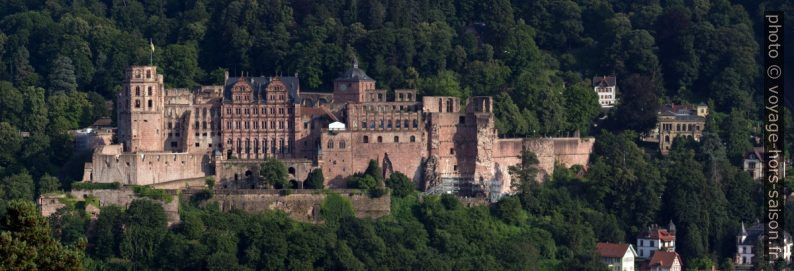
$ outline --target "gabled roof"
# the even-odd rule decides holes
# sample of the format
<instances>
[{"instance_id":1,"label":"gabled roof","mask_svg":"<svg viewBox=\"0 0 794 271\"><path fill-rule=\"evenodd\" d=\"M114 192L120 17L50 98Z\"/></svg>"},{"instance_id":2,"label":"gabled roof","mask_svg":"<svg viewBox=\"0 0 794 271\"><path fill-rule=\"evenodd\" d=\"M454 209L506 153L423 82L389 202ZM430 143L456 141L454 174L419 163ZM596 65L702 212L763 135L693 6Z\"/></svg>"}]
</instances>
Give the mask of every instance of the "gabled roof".
<instances>
[{"instance_id":1,"label":"gabled roof","mask_svg":"<svg viewBox=\"0 0 794 271\"><path fill-rule=\"evenodd\" d=\"M649 267L653 268L657 266L664 268L672 268L674 262L677 258L681 265L681 259L677 252L659 251L655 251L649 263Z\"/></svg>"},{"instance_id":2,"label":"gabled roof","mask_svg":"<svg viewBox=\"0 0 794 271\"><path fill-rule=\"evenodd\" d=\"M750 159L753 155L755 159L760 161L763 162L764 160L764 155L763 157L764 151L763 147L754 147L753 150L745 154L745 158Z\"/></svg>"},{"instance_id":3,"label":"gabled roof","mask_svg":"<svg viewBox=\"0 0 794 271\"><path fill-rule=\"evenodd\" d=\"M616 77L614 76L595 76L592 81L594 87L612 87L616 86Z\"/></svg>"},{"instance_id":4,"label":"gabled roof","mask_svg":"<svg viewBox=\"0 0 794 271\"><path fill-rule=\"evenodd\" d=\"M599 242L601 243L597 243L596 250L598 254L602 257L613 258L623 258L626 253L630 248L630 245L625 243L605 243Z\"/></svg>"},{"instance_id":5,"label":"gabled roof","mask_svg":"<svg viewBox=\"0 0 794 271\"><path fill-rule=\"evenodd\" d=\"M642 231L638 237L638 238L643 239L660 240L668 242L670 241L674 241L675 239L675 234L671 233L666 229L660 228L653 228L649 230Z\"/></svg>"},{"instance_id":6,"label":"gabled roof","mask_svg":"<svg viewBox=\"0 0 794 271\"><path fill-rule=\"evenodd\" d=\"M251 86L254 93L254 101L265 100L264 92L270 82L276 79L278 79L286 85L289 96L291 102L296 102L300 101L299 96L299 78L296 76L287 76L269 77L265 76L251 77L229 77L224 84L224 100L231 101L231 88L238 82L244 82Z\"/></svg>"}]
</instances>

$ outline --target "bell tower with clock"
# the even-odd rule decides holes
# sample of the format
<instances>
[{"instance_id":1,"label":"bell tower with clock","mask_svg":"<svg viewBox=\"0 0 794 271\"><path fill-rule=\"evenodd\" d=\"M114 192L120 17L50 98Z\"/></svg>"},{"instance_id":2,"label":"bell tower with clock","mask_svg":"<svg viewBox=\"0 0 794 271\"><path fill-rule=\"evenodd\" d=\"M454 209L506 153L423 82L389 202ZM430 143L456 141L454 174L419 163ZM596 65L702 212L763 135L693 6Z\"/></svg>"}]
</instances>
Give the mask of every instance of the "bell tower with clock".
<instances>
[{"instance_id":1,"label":"bell tower with clock","mask_svg":"<svg viewBox=\"0 0 794 271\"><path fill-rule=\"evenodd\" d=\"M354 61L352 67L346 71L338 78L334 82L334 90L333 94L335 102L342 103L360 103L366 101L366 92L375 90L375 81L366 74L363 70L358 67L357 61Z\"/></svg>"}]
</instances>

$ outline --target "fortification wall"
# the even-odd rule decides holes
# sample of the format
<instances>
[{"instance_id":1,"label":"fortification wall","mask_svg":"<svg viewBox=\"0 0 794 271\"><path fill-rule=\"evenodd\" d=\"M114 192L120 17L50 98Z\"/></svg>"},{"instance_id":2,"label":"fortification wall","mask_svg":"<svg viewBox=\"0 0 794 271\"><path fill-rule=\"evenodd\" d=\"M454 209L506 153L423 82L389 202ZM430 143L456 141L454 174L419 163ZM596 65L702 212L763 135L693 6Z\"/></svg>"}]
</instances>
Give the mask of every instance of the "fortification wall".
<instances>
[{"instance_id":1,"label":"fortification wall","mask_svg":"<svg viewBox=\"0 0 794 271\"><path fill-rule=\"evenodd\" d=\"M99 202L100 206L105 206L114 205L126 208L136 199L141 198L136 195L132 189L128 188L120 189L96 190L75 190L68 193L78 200L82 201L91 196L95 197ZM67 196L63 194L50 194L39 197L38 202L42 216L47 217L66 205L60 201ZM180 220L178 209L179 207L178 200L175 196L171 202L155 201L162 205L166 214L167 220L169 226L179 222ZM176 195L176 191L171 191L171 195Z\"/></svg>"},{"instance_id":2,"label":"fortification wall","mask_svg":"<svg viewBox=\"0 0 794 271\"><path fill-rule=\"evenodd\" d=\"M133 185L147 185L173 181L177 180L197 178L206 176L210 174L210 159L208 155L204 154L178 153L122 153L114 148L104 149L104 147L95 151L90 164L90 173L84 175L84 181L104 183L118 182L122 184Z\"/></svg>"},{"instance_id":3,"label":"fortification wall","mask_svg":"<svg viewBox=\"0 0 794 271\"><path fill-rule=\"evenodd\" d=\"M410 178L418 181L421 177L421 160L426 154L425 140L426 134L417 129L405 129L405 131L392 130L388 131L352 131L333 134L326 133L322 135L322 148L321 164L327 187L345 187L345 179L355 173L365 171L370 160L375 160L382 167L386 156L390 161L393 171L402 172ZM328 148L329 139L334 142L334 148ZM340 148L339 143L345 141L345 148Z\"/></svg>"},{"instance_id":4,"label":"fortification wall","mask_svg":"<svg viewBox=\"0 0 794 271\"><path fill-rule=\"evenodd\" d=\"M288 195L280 195L278 190L262 189L258 190L246 189L215 190L212 201L217 202L223 211L229 211L235 209L253 213L269 210L281 210L288 214L290 218L306 222L317 222L321 220L319 216L320 208L326 197L322 190L294 190ZM391 200L388 194L378 198L371 198L364 192L357 190L333 190L350 200L357 217L362 218L378 218L389 214ZM182 197L189 197L200 190L187 190L182 193Z\"/></svg>"},{"instance_id":5,"label":"fortification wall","mask_svg":"<svg viewBox=\"0 0 794 271\"><path fill-rule=\"evenodd\" d=\"M559 163L567 167L575 165L581 165L586 167L595 142L595 138L533 138L531 139L499 139L494 150L494 163L496 164L497 176L502 192L509 192L510 177L508 167L520 163L520 158L521 152L524 148L535 153L538 159L540 173L538 177L541 181L553 173L555 163Z\"/></svg>"}]
</instances>

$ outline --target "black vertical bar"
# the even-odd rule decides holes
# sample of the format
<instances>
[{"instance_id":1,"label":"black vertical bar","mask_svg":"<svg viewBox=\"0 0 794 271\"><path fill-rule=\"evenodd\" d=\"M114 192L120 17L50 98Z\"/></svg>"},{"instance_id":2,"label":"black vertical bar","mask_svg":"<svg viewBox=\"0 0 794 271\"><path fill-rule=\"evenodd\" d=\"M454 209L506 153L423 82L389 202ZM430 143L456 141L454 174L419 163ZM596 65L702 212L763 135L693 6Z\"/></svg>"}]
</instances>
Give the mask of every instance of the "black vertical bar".
<instances>
[{"instance_id":1,"label":"black vertical bar","mask_svg":"<svg viewBox=\"0 0 794 271\"><path fill-rule=\"evenodd\" d=\"M783 51L784 37L783 24L784 20L783 13L779 11L766 11L764 18L764 68L764 158L765 210L765 236L764 249L765 255L764 259L772 263L783 256L784 236L783 220L784 200L783 151L784 147L783 126L783 111L785 106L783 102L784 93L783 83L784 79L783 74Z\"/></svg>"}]
</instances>

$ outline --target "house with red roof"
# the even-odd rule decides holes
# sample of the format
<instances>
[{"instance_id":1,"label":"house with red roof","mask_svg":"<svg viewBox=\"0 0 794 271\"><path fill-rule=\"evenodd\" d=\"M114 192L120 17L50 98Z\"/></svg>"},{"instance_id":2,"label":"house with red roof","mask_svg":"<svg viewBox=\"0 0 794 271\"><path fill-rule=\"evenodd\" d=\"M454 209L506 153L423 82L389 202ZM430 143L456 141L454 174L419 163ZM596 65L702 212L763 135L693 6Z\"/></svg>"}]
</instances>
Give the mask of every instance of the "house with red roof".
<instances>
[{"instance_id":1,"label":"house with red roof","mask_svg":"<svg viewBox=\"0 0 794 271\"><path fill-rule=\"evenodd\" d=\"M683 270L682 260L677 252L667 251L656 251L650 261L648 265L648 270L653 271L679 271Z\"/></svg>"},{"instance_id":2,"label":"house with red roof","mask_svg":"<svg viewBox=\"0 0 794 271\"><path fill-rule=\"evenodd\" d=\"M666 229L655 224L648 227L647 229L640 232L637 238L637 246L638 258L643 259L650 259L656 251L675 251L675 233L676 231L675 226L671 220Z\"/></svg>"},{"instance_id":3,"label":"house with red roof","mask_svg":"<svg viewBox=\"0 0 794 271\"><path fill-rule=\"evenodd\" d=\"M609 270L616 271L634 271L634 262L637 254L632 245L624 243L598 243L596 248L597 253L601 256L603 262L608 266Z\"/></svg>"}]
</instances>

